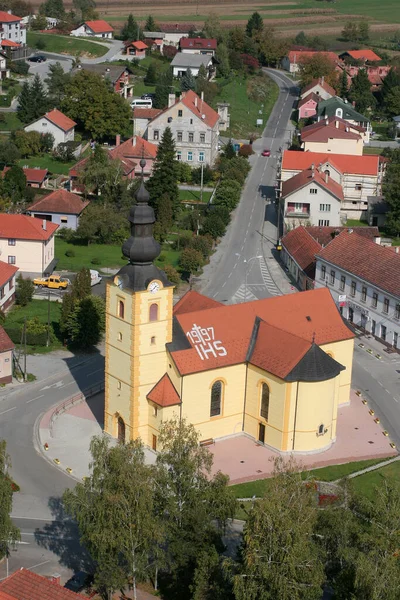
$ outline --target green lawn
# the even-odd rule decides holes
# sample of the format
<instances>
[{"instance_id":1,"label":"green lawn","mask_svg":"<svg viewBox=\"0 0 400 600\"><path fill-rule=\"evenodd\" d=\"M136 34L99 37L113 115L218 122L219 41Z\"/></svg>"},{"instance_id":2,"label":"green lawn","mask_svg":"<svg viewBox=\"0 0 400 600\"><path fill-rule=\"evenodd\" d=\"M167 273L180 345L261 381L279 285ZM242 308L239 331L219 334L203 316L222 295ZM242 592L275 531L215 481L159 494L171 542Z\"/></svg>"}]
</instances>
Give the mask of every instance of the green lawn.
<instances>
[{"instance_id":1,"label":"green lawn","mask_svg":"<svg viewBox=\"0 0 400 600\"><path fill-rule=\"evenodd\" d=\"M18 163L20 166L37 167L49 170L52 174L63 175L68 175L70 169L77 161L75 160L68 163L64 163L54 159L50 154L46 154L41 156L26 158L19 160Z\"/></svg>"},{"instance_id":2,"label":"green lawn","mask_svg":"<svg viewBox=\"0 0 400 600\"><path fill-rule=\"evenodd\" d=\"M200 191L198 190L184 190L180 189L179 192L179 197L181 201L195 201L199 202L201 199ZM204 203L208 202L211 196L212 192L207 191L203 191L203 195L202 200Z\"/></svg>"},{"instance_id":3,"label":"green lawn","mask_svg":"<svg viewBox=\"0 0 400 600\"><path fill-rule=\"evenodd\" d=\"M55 254L59 261L57 264L57 270L66 270L76 272L84 267L99 270L106 267L115 268L122 266L127 263L126 259L122 259L122 254L121 245L103 245L99 244L81 245L67 243L59 238L55 239ZM70 257L65 255L67 250L72 250L76 256ZM95 258L100 259L100 264L95 265L90 262Z\"/></svg>"},{"instance_id":4,"label":"green lawn","mask_svg":"<svg viewBox=\"0 0 400 600\"><path fill-rule=\"evenodd\" d=\"M359 226L364 227L368 226L368 224L367 222L353 219L348 219L345 224L347 228L348 227L357 227Z\"/></svg>"},{"instance_id":5,"label":"green lawn","mask_svg":"<svg viewBox=\"0 0 400 600\"><path fill-rule=\"evenodd\" d=\"M32 319L37 317L41 323L47 325L48 319L48 310L50 304L50 323L54 332L58 331L61 308L61 303L54 301L49 302L44 299L42 300L32 300L27 306L23 307L16 305L7 313L5 325L7 331L7 326L11 328L17 327L22 329L25 319ZM47 353L62 347L61 341L55 338L49 347L43 346L31 346L27 345L27 353Z\"/></svg>"},{"instance_id":6,"label":"green lawn","mask_svg":"<svg viewBox=\"0 0 400 600\"><path fill-rule=\"evenodd\" d=\"M63 36L51 34L45 34L29 31L27 34L27 43L31 48L35 48L38 40L44 41L45 46L42 50L44 51L77 56L81 56L86 58L102 56L107 53L108 49L107 47L87 40L69 36Z\"/></svg>"},{"instance_id":7,"label":"green lawn","mask_svg":"<svg viewBox=\"0 0 400 600\"><path fill-rule=\"evenodd\" d=\"M386 481L390 481L399 487L400 483L400 462L398 461L389 465L357 477L352 480L353 486L356 492L360 493L373 500L375 493L375 487L381 485Z\"/></svg>"},{"instance_id":8,"label":"green lawn","mask_svg":"<svg viewBox=\"0 0 400 600\"><path fill-rule=\"evenodd\" d=\"M310 475L320 481L334 481L345 477L352 473L380 463L387 459L384 458L352 462L340 465L335 465L312 470L308 472L304 470L304 477ZM240 484L230 486L236 498L250 498L254 496L261 497L265 494L271 481L271 478Z\"/></svg>"},{"instance_id":9,"label":"green lawn","mask_svg":"<svg viewBox=\"0 0 400 600\"><path fill-rule=\"evenodd\" d=\"M17 113L13 112L4 112L0 114L2 114L6 120L0 122L0 131L11 131L23 128L22 122L18 119Z\"/></svg>"},{"instance_id":10,"label":"green lawn","mask_svg":"<svg viewBox=\"0 0 400 600\"><path fill-rule=\"evenodd\" d=\"M214 98L213 105L216 106L217 102L230 102L231 125L230 130L226 135L231 135L236 138L247 138L253 133L260 135L265 126L279 93L279 89L277 85L270 80L271 83L268 96L264 98L263 102L255 102L248 97L247 88L249 82L251 78L246 79L238 76L227 84L221 86L221 92ZM255 121L261 117L263 120L263 125L257 129ZM262 109L262 114L258 113Z\"/></svg>"},{"instance_id":11,"label":"green lawn","mask_svg":"<svg viewBox=\"0 0 400 600\"><path fill-rule=\"evenodd\" d=\"M364 147L363 152L364 155L379 155L383 153L384 148L380 147Z\"/></svg>"}]
</instances>

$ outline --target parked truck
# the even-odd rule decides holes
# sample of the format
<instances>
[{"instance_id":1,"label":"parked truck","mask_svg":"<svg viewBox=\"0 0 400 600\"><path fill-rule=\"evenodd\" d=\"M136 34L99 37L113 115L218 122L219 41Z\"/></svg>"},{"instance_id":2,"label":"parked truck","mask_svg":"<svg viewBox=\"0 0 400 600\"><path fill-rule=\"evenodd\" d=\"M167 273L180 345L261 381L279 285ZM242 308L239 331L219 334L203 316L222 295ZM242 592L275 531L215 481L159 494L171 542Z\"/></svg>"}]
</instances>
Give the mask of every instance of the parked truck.
<instances>
[{"instance_id":1,"label":"parked truck","mask_svg":"<svg viewBox=\"0 0 400 600\"><path fill-rule=\"evenodd\" d=\"M59 275L51 275L53 276L42 278L37 278L33 280L34 285L40 288L45 288L43 287L54 289L66 289L70 282L68 279L60 277Z\"/></svg>"}]
</instances>

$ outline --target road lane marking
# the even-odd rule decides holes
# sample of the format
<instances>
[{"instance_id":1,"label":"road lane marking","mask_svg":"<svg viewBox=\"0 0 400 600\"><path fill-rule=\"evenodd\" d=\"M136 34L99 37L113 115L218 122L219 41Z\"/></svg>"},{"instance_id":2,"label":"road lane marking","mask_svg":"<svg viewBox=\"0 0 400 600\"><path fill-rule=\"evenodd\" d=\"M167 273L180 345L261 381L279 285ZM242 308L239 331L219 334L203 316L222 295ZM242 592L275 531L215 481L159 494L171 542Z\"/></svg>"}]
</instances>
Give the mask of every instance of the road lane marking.
<instances>
[{"instance_id":1,"label":"road lane marking","mask_svg":"<svg viewBox=\"0 0 400 600\"><path fill-rule=\"evenodd\" d=\"M4 411L0 412L0 416L1 415L16 409L18 407L14 407L10 408Z\"/></svg>"},{"instance_id":2,"label":"road lane marking","mask_svg":"<svg viewBox=\"0 0 400 600\"><path fill-rule=\"evenodd\" d=\"M41 396L38 396L27 401L26 403L29 403L41 398L45 396L43 395L39 395Z\"/></svg>"}]
</instances>

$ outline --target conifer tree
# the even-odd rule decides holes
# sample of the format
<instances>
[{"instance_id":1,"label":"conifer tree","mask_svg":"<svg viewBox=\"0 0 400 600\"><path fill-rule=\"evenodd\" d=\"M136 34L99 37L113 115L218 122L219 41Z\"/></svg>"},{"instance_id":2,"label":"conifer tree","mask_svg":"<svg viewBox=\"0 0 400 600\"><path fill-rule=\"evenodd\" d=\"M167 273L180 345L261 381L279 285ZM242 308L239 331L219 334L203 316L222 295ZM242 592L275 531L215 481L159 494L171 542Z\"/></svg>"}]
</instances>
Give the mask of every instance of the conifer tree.
<instances>
[{"instance_id":1,"label":"conifer tree","mask_svg":"<svg viewBox=\"0 0 400 600\"><path fill-rule=\"evenodd\" d=\"M263 29L263 20L261 16L258 12L254 12L249 19L246 28L246 33L248 37L252 37L254 33L260 33Z\"/></svg>"},{"instance_id":2,"label":"conifer tree","mask_svg":"<svg viewBox=\"0 0 400 600\"><path fill-rule=\"evenodd\" d=\"M183 91L194 90L196 87L196 82L194 77L190 68L189 67L181 80L181 90Z\"/></svg>"},{"instance_id":3,"label":"conifer tree","mask_svg":"<svg viewBox=\"0 0 400 600\"><path fill-rule=\"evenodd\" d=\"M345 69L343 69L340 76L339 81L339 96L343 99L347 98L348 90L348 78L347 73Z\"/></svg>"},{"instance_id":4,"label":"conifer tree","mask_svg":"<svg viewBox=\"0 0 400 600\"><path fill-rule=\"evenodd\" d=\"M132 14L129 14L127 21L124 25L121 31L121 36L124 41L131 40L139 40L139 26L136 20Z\"/></svg>"},{"instance_id":5,"label":"conifer tree","mask_svg":"<svg viewBox=\"0 0 400 600\"><path fill-rule=\"evenodd\" d=\"M149 14L146 21L144 30L147 31L153 32L158 30L158 25L155 21L153 17L150 15Z\"/></svg>"},{"instance_id":6,"label":"conifer tree","mask_svg":"<svg viewBox=\"0 0 400 600\"><path fill-rule=\"evenodd\" d=\"M175 144L170 127L167 127L164 132L160 141L155 162L153 168L152 176L148 183L148 187L150 195L150 203L154 208L157 216L158 214L158 205L162 196L167 195L172 205L172 212L175 217L179 210L178 168L177 168Z\"/></svg>"}]
</instances>

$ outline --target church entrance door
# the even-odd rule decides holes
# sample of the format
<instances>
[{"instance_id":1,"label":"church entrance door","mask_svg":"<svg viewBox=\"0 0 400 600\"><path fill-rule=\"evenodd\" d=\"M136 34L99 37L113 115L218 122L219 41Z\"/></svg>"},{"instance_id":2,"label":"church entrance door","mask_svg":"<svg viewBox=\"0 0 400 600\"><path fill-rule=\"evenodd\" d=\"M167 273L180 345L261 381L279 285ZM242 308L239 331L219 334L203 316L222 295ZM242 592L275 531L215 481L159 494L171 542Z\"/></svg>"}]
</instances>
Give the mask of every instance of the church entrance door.
<instances>
[{"instance_id":1,"label":"church entrance door","mask_svg":"<svg viewBox=\"0 0 400 600\"><path fill-rule=\"evenodd\" d=\"M262 443L266 442L265 441L265 425L261 423L259 423L259 432L258 441Z\"/></svg>"}]
</instances>

